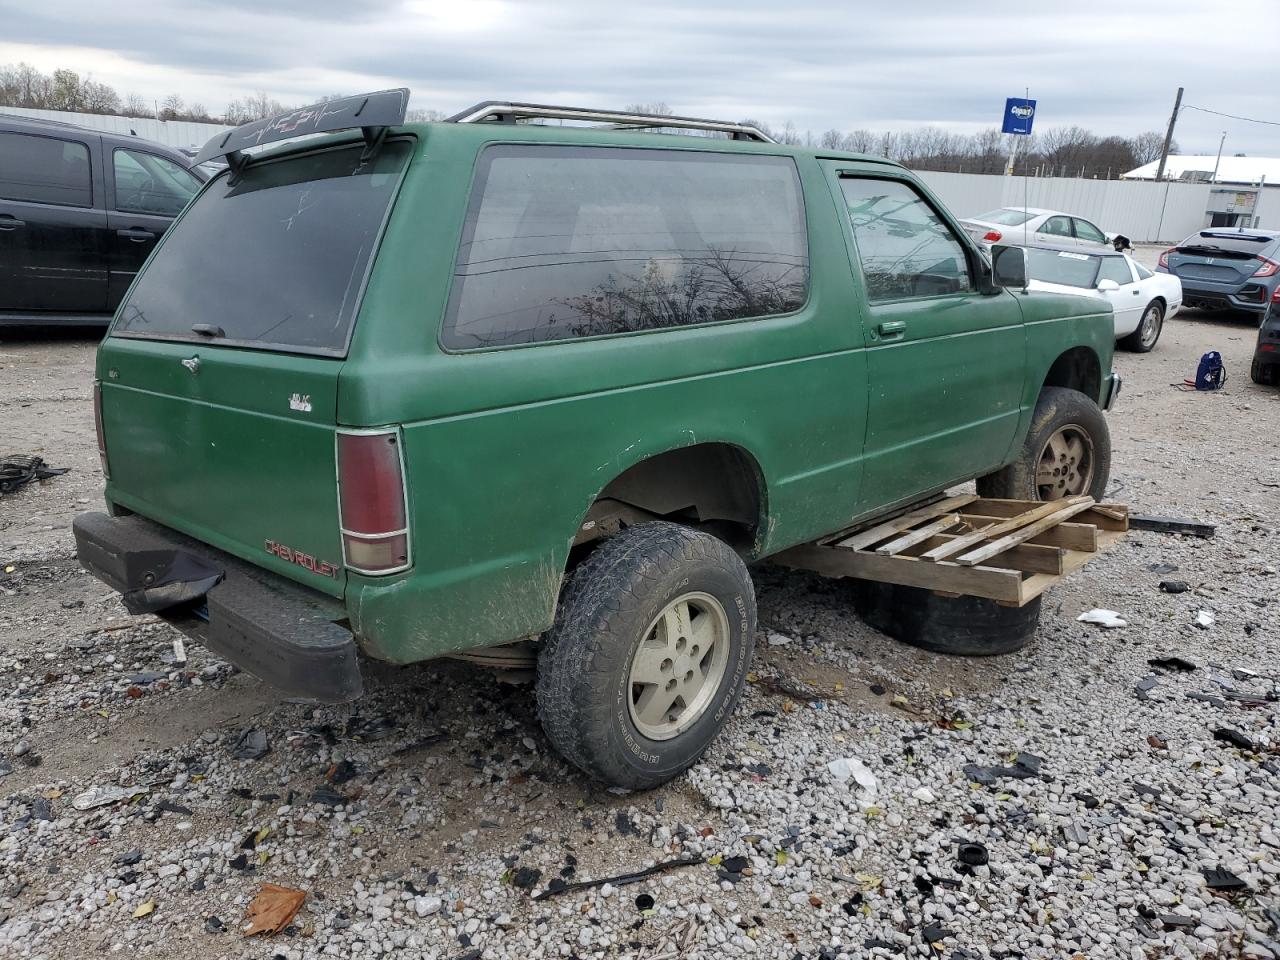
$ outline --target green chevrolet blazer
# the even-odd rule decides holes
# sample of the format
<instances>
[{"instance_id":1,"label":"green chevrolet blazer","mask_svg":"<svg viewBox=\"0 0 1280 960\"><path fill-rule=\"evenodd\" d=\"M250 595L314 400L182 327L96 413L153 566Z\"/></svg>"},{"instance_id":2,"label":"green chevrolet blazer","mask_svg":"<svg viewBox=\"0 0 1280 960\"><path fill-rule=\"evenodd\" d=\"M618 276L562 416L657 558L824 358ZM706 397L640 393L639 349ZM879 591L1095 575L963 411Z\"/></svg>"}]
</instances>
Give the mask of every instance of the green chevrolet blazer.
<instances>
[{"instance_id":1,"label":"green chevrolet blazer","mask_svg":"<svg viewBox=\"0 0 1280 960\"><path fill-rule=\"evenodd\" d=\"M406 89L327 102L219 135L196 158L228 163L193 199L138 274L98 352L94 403L107 509L74 520L79 559L137 614L152 612L287 694L340 703L362 694L361 656L402 664L450 655L536 669L537 712L563 756L599 780L631 788L656 785L693 764L733 711L751 660L757 616L748 565L824 535L857 528L970 479L984 496L1036 499L1103 493L1110 465L1106 410L1117 393L1110 308L1098 299L1026 292L1023 251L997 246L990 261L917 177L885 159L779 144L744 124L510 103L484 103L443 123L405 124Z\"/></svg>"}]
</instances>

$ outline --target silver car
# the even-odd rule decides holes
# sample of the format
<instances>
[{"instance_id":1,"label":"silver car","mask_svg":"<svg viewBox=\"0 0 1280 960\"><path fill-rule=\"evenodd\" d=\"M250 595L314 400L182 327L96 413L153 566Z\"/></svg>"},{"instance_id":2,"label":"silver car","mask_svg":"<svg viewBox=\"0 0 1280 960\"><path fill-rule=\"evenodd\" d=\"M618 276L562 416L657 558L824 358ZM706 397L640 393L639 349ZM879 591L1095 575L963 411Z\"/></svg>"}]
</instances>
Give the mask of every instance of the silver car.
<instances>
[{"instance_id":1,"label":"silver car","mask_svg":"<svg viewBox=\"0 0 1280 960\"><path fill-rule=\"evenodd\" d=\"M960 220L961 226L983 247L989 250L994 243L1034 246L1047 245L1059 248L1075 246L1092 249L1110 245L1119 252L1131 247L1129 239L1123 235L1107 233L1086 219L1063 212L1038 208L1002 207L974 217Z\"/></svg>"}]
</instances>

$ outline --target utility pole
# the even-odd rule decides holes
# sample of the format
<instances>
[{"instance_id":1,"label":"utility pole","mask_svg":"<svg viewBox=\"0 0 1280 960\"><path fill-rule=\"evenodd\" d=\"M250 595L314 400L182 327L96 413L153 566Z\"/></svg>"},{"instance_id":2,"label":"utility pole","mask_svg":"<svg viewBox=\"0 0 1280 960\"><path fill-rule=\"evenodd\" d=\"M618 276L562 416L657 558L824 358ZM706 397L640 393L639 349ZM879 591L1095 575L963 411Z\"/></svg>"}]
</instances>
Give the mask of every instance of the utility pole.
<instances>
[{"instance_id":1,"label":"utility pole","mask_svg":"<svg viewBox=\"0 0 1280 960\"><path fill-rule=\"evenodd\" d=\"M1169 123L1156 176L1157 181L1163 178L1175 127L1179 112L1184 90L1184 87L1178 87L1173 110Z\"/></svg>"},{"instance_id":2,"label":"utility pole","mask_svg":"<svg viewBox=\"0 0 1280 960\"><path fill-rule=\"evenodd\" d=\"M1211 179L1211 183L1216 183L1226 136L1227 132L1223 131L1215 163L1213 174Z\"/></svg>"}]
</instances>

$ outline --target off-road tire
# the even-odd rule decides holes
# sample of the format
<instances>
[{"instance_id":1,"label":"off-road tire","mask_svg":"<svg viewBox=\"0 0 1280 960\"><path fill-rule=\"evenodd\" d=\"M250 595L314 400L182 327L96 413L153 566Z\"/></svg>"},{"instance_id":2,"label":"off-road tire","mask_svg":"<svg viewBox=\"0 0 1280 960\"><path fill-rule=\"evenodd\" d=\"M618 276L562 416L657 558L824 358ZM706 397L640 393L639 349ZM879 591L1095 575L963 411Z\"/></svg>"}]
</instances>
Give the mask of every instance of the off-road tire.
<instances>
[{"instance_id":1,"label":"off-road tire","mask_svg":"<svg viewBox=\"0 0 1280 960\"><path fill-rule=\"evenodd\" d=\"M1045 387L1040 393L1026 437L1015 461L998 471L977 480L977 491L981 497L1030 500L1054 499L1058 497L1042 497L1036 481L1037 466L1049 439L1063 427L1076 427L1089 436L1092 444L1093 472L1087 487L1077 492L1102 500L1109 480L1111 457L1110 435L1104 414L1093 400L1079 391L1057 387Z\"/></svg>"},{"instance_id":2,"label":"off-road tire","mask_svg":"<svg viewBox=\"0 0 1280 960\"><path fill-rule=\"evenodd\" d=\"M699 758L733 712L741 693L753 652L756 612L754 589L744 562L726 543L707 534L664 521L635 526L603 540L572 573L562 592L554 625L543 639L538 656L536 692L538 716L550 741L566 759L593 777L608 784L633 789L650 789L678 775ZM729 654L717 691L702 715L688 728L663 741L641 736L630 715L632 658L650 624L675 598L697 592L715 597L728 617Z\"/></svg>"},{"instance_id":3,"label":"off-road tire","mask_svg":"<svg viewBox=\"0 0 1280 960\"><path fill-rule=\"evenodd\" d=\"M944 597L924 589L866 580L853 580L854 609L867 624L901 642L936 653L965 656L987 656L1011 653L1023 648L1035 637L1042 607L1040 596L1019 608L1001 606L988 599L967 596Z\"/></svg>"},{"instance_id":4,"label":"off-road tire","mask_svg":"<svg viewBox=\"0 0 1280 960\"><path fill-rule=\"evenodd\" d=\"M1280 364L1273 364L1264 363L1261 358L1255 355L1251 363L1250 374L1251 379L1254 383L1262 385L1275 385L1277 381L1277 370L1280 369Z\"/></svg>"},{"instance_id":5,"label":"off-road tire","mask_svg":"<svg viewBox=\"0 0 1280 960\"><path fill-rule=\"evenodd\" d=\"M1165 308L1162 302L1158 300L1154 300L1145 307L1138 328L1118 341L1118 345L1125 350L1138 353L1146 353L1151 351L1156 345L1162 332L1163 324L1165 317ZM1147 329L1149 318L1153 328L1153 333L1148 333Z\"/></svg>"}]
</instances>

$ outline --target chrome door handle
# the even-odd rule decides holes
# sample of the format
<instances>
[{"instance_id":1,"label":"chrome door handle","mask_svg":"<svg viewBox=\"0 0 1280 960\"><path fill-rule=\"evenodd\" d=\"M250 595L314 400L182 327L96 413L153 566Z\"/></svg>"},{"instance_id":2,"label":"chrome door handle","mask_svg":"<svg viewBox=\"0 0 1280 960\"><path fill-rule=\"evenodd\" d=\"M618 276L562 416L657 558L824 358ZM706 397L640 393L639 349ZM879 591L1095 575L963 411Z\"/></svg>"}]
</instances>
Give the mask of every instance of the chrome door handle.
<instances>
[{"instance_id":1,"label":"chrome door handle","mask_svg":"<svg viewBox=\"0 0 1280 960\"><path fill-rule=\"evenodd\" d=\"M899 321L885 321L878 324L877 331L883 339L900 339L904 334L907 326L905 321L897 320Z\"/></svg>"}]
</instances>

